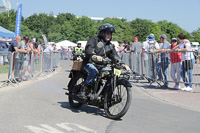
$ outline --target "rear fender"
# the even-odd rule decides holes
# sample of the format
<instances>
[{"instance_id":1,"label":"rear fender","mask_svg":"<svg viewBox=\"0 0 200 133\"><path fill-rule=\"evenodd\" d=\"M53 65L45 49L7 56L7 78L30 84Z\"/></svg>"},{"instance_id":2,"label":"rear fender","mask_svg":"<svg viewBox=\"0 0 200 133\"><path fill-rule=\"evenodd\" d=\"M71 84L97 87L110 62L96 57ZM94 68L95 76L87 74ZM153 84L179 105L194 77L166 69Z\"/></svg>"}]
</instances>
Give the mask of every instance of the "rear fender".
<instances>
[{"instance_id":1,"label":"rear fender","mask_svg":"<svg viewBox=\"0 0 200 133\"><path fill-rule=\"evenodd\" d=\"M84 78L87 77L87 74L83 72L79 71L73 71L71 70L69 75L69 79L70 77L71 79L68 84L68 89L71 85L71 83L72 85L74 81L76 81L75 77L76 78L81 76L79 75L83 75Z\"/></svg>"},{"instance_id":2,"label":"rear fender","mask_svg":"<svg viewBox=\"0 0 200 133\"><path fill-rule=\"evenodd\" d=\"M84 74L80 71L75 71L71 70L69 76L69 78L73 78L77 76L77 75Z\"/></svg>"}]
</instances>

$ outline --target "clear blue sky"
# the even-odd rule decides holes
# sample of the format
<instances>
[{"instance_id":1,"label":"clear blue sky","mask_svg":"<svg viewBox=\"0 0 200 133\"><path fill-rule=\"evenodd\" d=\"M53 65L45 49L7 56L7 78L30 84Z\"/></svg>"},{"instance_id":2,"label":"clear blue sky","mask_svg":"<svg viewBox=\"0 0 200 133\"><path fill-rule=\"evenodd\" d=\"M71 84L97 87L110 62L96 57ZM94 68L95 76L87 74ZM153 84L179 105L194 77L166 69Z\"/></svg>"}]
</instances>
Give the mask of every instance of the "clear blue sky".
<instances>
[{"instance_id":1,"label":"clear blue sky","mask_svg":"<svg viewBox=\"0 0 200 133\"><path fill-rule=\"evenodd\" d=\"M148 19L156 22L161 20L165 20L176 23L182 28L189 32L196 30L200 25L200 0L136 0L97 0L40 0L11 0L13 9L16 9L17 2L18 2L23 4L23 17L27 17L36 13L49 13L53 11L55 15L62 13L71 13L77 16L101 17L121 17L126 19L129 21L133 20L136 18ZM2 5L2 0L0 0L0 5Z\"/></svg>"}]
</instances>

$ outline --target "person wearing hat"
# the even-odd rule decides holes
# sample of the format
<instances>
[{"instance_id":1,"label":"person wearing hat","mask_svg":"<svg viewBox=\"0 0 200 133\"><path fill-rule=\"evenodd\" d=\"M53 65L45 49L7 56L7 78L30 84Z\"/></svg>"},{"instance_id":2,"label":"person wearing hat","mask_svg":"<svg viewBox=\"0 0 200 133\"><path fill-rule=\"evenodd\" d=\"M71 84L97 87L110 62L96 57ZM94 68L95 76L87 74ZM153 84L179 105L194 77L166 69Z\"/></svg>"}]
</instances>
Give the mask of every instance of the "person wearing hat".
<instances>
[{"instance_id":1,"label":"person wearing hat","mask_svg":"<svg viewBox=\"0 0 200 133\"><path fill-rule=\"evenodd\" d=\"M131 69L134 69L135 72L140 73L141 73L141 69L138 68L141 68L141 56L140 56L142 52L142 47L143 47L142 43L138 42L138 38L136 37L133 38L134 41L131 48L131 51L134 59L133 60L137 62L131 63L131 64L135 65L131 67L135 67Z\"/></svg>"},{"instance_id":2,"label":"person wearing hat","mask_svg":"<svg viewBox=\"0 0 200 133\"><path fill-rule=\"evenodd\" d=\"M136 37L134 37L134 43L132 45L131 52L141 53L139 54L141 54L143 46L142 43L138 42L138 38Z\"/></svg>"},{"instance_id":3,"label":"person wearing hat","mask_svg":"<svg viewBox=\"0 0 200 133\"><path fill-rule=\"evenodd\" d=\"M164 85L161 87L168 88L169 88L169 81L168 83L169 79L169 67L170 61L169 54L165 52L167 48L168 49L169 49L171 44L167 41L167 36L164 34L160 36L160 40L162 44L163 42L163 44L160 49L158 53L160 53L160 58L161 62L160 64L161 66L161 70L164 77ZM159 80L163 80L163 79L162 75L158 75L159 78L162 78ZM160 74L159 72L158 74Z\"/></svg>"},{"instance_id":4,"label":"person wearing hat","mask_svg":"<svg viewBox=\"0 0 200 133\"><path fill-rule=\"evenodd\" d=\"M151 60L153 59L152 56L154 56L153 53L160 48L158 43L157 43L153 34L151 34L148 36L147 37L145 42L143 42L142 52L144 53L142 55L144 59L144 65L146 69L146 73L145 74L147 78L147 79L150 83L151 82L153 77L153 79L155 78L153 72L154 69L152 69L153 67L153 63L156 64L156 61L155 60ZM156 55L155 55L156 57L158 56ZM156 59L155 57L154 59Z\"/></svg>"},{"instance_id":5,"label":"person wearing hat","mask_svg":"<svg viewBox=\"0 0 200 133\"><path fill-rule=\"evenodd\" d=\"M37 38L33 38L32 41L32 45L31 46L32 50L36 55L40 55L40 47L39 47Z\"/></svg>"},{"instance_id":6,"label":"person wearing hat","mask_svg":"<svg viewBox=\"0 0 200 133\"><path fill-rule=\"evenodd\" d=\"M174 89L178 89L176 90L180 89L179 83L180 83L181 74L181 70L182 58L181 52L175 52L175 51L178 47L178 40L177 38L173 38L171 39L171 43L172 45L170 46L171 52L170 51L171 66L171 74L170 72L171 77L175 83Z\"/></svg>"}]
</instances>

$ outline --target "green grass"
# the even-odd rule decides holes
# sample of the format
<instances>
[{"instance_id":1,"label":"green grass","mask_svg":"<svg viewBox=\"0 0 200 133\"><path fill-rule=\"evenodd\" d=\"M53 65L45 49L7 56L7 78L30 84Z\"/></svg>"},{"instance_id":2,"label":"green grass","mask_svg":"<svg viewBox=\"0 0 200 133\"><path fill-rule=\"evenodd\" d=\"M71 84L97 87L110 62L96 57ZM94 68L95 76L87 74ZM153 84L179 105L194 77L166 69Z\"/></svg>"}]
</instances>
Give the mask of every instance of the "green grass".
<instances>
[{"instance_id":1,"label":"green grass","mask_svg":"<svg viewBox=\"0 0 200 133\"><path fill-rule=\"evenodd\" d=\"M8 73L9 69L9 65L4 65L6 66L0 66L0 73Z\"/></svg>"}]
</instances>

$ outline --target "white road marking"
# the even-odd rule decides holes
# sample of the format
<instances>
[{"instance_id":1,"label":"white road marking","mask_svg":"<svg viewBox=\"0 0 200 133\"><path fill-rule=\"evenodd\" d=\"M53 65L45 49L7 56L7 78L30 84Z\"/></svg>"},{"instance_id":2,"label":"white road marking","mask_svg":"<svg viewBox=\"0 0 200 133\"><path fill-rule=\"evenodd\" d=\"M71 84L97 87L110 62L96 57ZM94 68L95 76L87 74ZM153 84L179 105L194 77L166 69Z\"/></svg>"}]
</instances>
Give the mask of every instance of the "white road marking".
<instances>
[{"instance_id":1,"label":"white road marking","mask_svg":"<svg viewBox=\"0 0 200 133\"><path fill-rule=\"evenodd\" d=\"M80 125L73 123L62 123L60 124L55 124L58 126L64 129L69 130L70 126L69 128L70 125L74 127L75 125L76 129L79 129L84 130L79 133L97 133L97 132L93 130L88 128L81 125ZM74 130L74 129L73 128L73 130Z\"/></svg>"},{"instance_id":2,"label":"white road marking","mask_svg":"<svg viewBox=\"0 0 200 133\"><path fill-rule=\"evenodd\" d=\"M35 133L65 133L63 132L58 130L50 126L45 124L42 124L39 126L43 127L43 128L31 126L24 126L26 127L31 131Z\"/></svg>"},{"instance_id":3,"label":"white road marking","mask_svg":"<svg viewBox=\"0 0 200 133\"><path fill-rule=\"evenodd\" d=\"M69 132L84 133L97 133L97 132L93 130L78 124L72 123L59 123L61 124L56 124L56 126L57 126L67 131L64 131L66 132L61 131L46 124L40 124L40 127L30 126L24 126L27 128L31 131L35 133L64 133Z\"/></svg>"}]
</instances>

